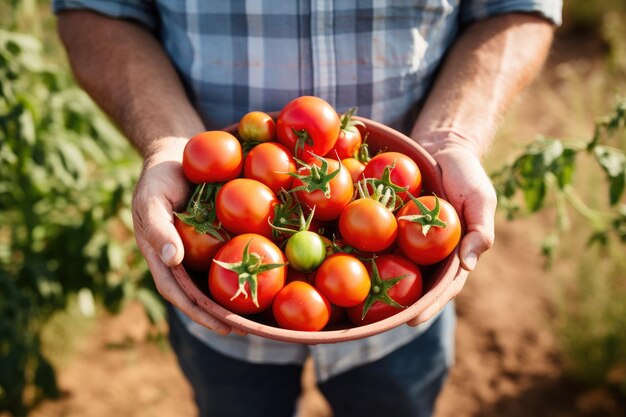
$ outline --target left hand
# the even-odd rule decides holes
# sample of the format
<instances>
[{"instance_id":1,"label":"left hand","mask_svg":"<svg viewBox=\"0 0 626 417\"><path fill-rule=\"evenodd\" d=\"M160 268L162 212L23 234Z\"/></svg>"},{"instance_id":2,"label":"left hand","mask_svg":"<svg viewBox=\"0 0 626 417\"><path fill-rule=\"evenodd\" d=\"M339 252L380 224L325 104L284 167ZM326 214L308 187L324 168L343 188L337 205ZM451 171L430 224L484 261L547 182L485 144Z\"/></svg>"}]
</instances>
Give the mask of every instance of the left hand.
<instances>
[{"instance_id":1,"label":"left hand","mask_svg":"<svg viewBox=\"0 0 626 417\"><path fill-rule=\"evenodd\" d=\"M480 161L480 150L476 144L459 132L452 130L439 130L418 138L421 145L431 154L438 164L442 174L442 181L446 199L453 205L465 227L459 250L461 261L461 267L449 285L431 306L407 323L414 326L426 321L434 316L452 299L459 294L465 284L469 272L474 270L481 255L493 245L495 236L494 223L497 200L494 188Z\"/></svg>"}]
</instances>

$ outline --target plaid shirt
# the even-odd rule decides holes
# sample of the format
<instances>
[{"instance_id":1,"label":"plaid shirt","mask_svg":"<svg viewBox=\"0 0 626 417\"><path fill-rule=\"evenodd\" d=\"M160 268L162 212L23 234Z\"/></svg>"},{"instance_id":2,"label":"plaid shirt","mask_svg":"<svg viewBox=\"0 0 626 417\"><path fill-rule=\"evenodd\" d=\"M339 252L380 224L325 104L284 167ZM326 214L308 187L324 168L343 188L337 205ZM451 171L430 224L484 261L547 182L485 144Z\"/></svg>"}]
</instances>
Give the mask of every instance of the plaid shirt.
<instances>
[{"instance_id":1,"label":"plaid shirt","mask_svg":"<svg viewBox=\"0 0 626 417\"><path fill-rule=\"evenodd\" d=\"M406 133L410 130L439 65L462 25L494 15L510 12L529 12L538 13L556 24L560 24L561 0L301 0L293 1L275 0L255 1L161 0L53 0L55 12L71 9L89 9L112 17L132 19L152 30L160 39L183 81L191 98L208 129L218 129L234 122L251 110L278 111L290 100L303 94L323 97L340 112L357 105L359 115L373 119ZM218 336L183 317L188 329L199 338L222 353L249 361L271 363L301 363L309 353L314 356L318 377L322 380L352 367L378 359L412 340L428 327L429 322L417 327L401 326L388 332L362 340L334 345L304 346L281 343L252 336Z\"/></svg>"}]
</instances>

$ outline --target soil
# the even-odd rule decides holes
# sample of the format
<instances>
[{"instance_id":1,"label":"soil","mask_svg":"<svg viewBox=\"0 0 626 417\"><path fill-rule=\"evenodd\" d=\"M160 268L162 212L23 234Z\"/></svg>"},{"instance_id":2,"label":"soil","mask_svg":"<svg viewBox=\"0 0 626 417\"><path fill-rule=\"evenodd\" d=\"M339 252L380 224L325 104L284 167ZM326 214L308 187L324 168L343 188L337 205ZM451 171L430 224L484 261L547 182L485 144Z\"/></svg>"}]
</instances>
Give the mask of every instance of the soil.
<instances>
[{"instance_id":1,"label":"soil","mask_svg":"<svg viewBox=\"0 0 626 417\"><path fill-rule=\"evenodd\" d=\"M456 362L437 404L435 417L520 417L524 416L551 417L614 417L626 415L626 404L606 390L579 386L563 376L557 345L552 329L554 317L552 275L544 271L539 253L539 240L528 231L538 229L537 218L511 222L498 219L496 244L484 257L456 301L458 316ZM81 338L70 361L60 368L59 382L64 394L60 400L44 402L32 413L32 417L102 417L106 416L147 417L171 416L192 417L196 413L191 390L178 367L171 350L145 340L149 327L141 308L131 304L121 315L99 319L87 337ZM309 363L303 378L304 393L301 399L299 417L329 417L333 414L315 387ZM528 110L527 120L542 123L530 96L524 108ZM553 56L554 65L572 59L557 45L557 51Z\"/></svg>"}]
</instances>

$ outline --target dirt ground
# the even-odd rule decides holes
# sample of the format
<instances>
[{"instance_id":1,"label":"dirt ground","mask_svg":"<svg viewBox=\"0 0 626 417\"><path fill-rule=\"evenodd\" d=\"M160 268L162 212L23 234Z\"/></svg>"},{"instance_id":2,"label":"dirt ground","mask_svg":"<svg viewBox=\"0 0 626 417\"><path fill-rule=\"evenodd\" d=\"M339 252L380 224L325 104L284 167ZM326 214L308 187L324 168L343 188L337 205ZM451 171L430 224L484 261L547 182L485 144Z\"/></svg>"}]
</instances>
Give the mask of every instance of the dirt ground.
<instances>
[{"instance_id":1,"label":"dirt ground","mask_svg":"<svg viewBox=\"0 0 626 417\"><path fill-rule=\"evenodd\" d=\"M551 287L536 252L537 245L522 232L530 225L526 222L500 224L497 244L484 258L457 300L458 320L456 364L437 404L436 417L546 416L596 416L601 417L623 416L625 409L606 392L579 388L562 378L554 339L550 330L551 310L549 302ZM82 341L69 363L60 370L59 381L64 393L62 400L45 402L33 413L33 417L102 417L106 416L147 417L168 416L191 417L196 414L191 391L181 373L171 352L145 340L148 325L139 306L131 305L120 316L101 319ZM304 388L299 417L328 417L333 415L315 387L310 372L306 372L303 381Z\"/></svg>"}]
</instances>

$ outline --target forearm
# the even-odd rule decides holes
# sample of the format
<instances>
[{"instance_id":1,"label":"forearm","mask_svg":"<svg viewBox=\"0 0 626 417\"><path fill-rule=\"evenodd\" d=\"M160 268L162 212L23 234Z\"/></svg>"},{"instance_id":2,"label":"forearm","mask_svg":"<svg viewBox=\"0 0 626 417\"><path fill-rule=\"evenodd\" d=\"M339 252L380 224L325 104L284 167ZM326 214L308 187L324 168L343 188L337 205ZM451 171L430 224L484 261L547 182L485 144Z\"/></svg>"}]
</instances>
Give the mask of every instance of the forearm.
<instances>
[{"instance_id":1,"label":"forearm","mask_svg":"<svg viewBox=\"0 0 626 417\"><path fill-rule=\"evenodd\" d=\"M170 61L155 36L140 25L127 21L109 18L86 11L61 12L58 22L59 33L65 45L74 74L81 85L120 128L144 157L150 156L165 142L177 137L187 138L203 130L203 124L186 95L181 82Z\"/></svg>"},{"instance_id":2,"label":"forearm","mask_svg":"<svg viewBox=\"0 0 626 417\"><path fill-rule=\"evenodd\" d=\"M472 142L477 153L481 154L487 149L499 120L512 101L538 73L547 55L553 36L554 27L548 22L530 14L506 14L472 24L466 28L452 48L443 65L415 126L410 135L432 152L438 149L437 136L431 132L455 130Z\"/></svg>"}]
</instances>

